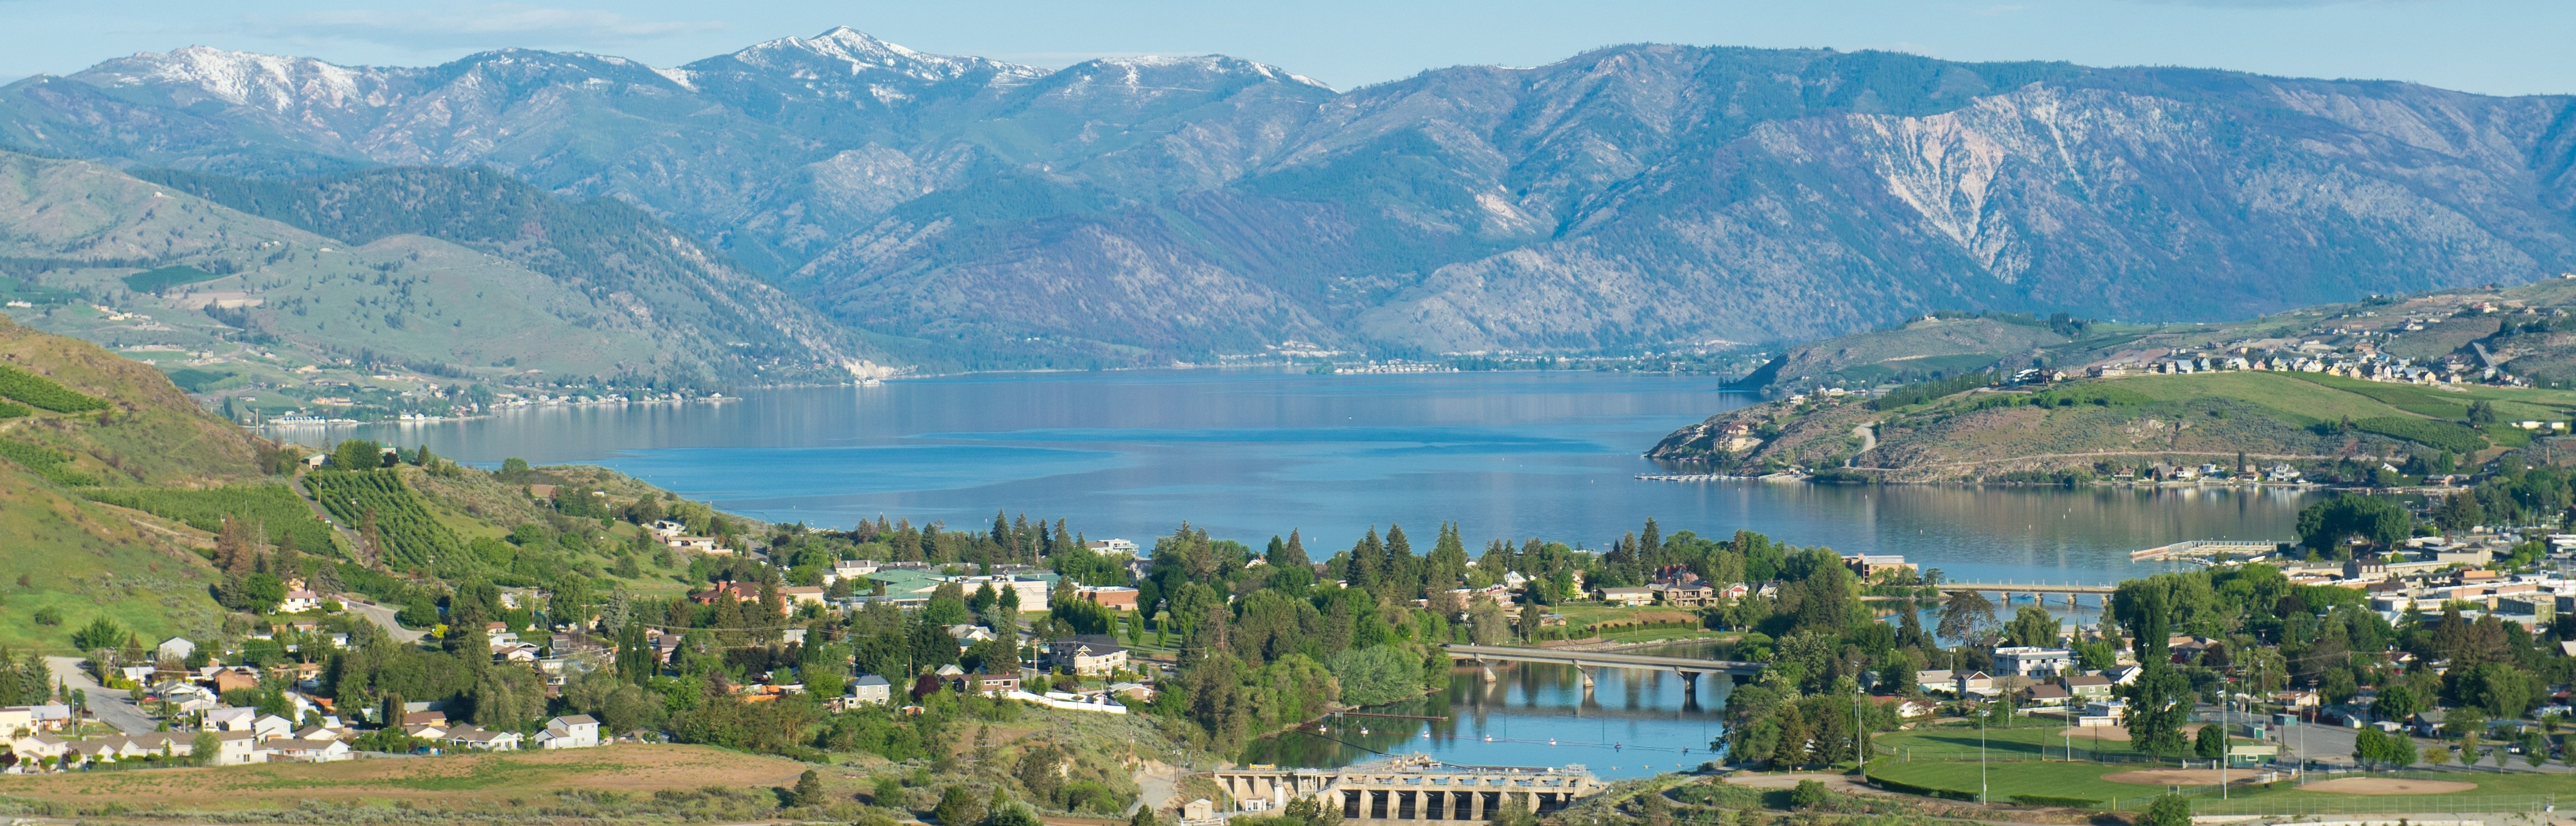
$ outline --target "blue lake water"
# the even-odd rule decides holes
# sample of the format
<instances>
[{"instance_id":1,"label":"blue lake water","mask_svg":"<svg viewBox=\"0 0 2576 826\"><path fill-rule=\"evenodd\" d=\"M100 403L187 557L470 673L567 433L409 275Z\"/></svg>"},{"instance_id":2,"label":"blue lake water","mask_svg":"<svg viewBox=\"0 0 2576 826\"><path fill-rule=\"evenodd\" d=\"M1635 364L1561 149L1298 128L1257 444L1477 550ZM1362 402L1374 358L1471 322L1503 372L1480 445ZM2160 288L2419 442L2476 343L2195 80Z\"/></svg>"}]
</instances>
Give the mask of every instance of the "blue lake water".
<instances>
[{"instance_id":1,"label":"blue lake water","mask_svg":"<svg viewBox=\"0 0 2576 826\"><path fill-rule=\"evenodd\" d=\"M879 515L980 530L998 510L1068 523L1091 538L1126 537L1146 547L1185 521L1254 546L1298 528L1318 559L1376 527L1402 523L1425 551L1440 521L1458 521L1473 551L1490 538L1540 537L1600 549L1653 516L1667 534L1686 529L1715 537L1750 528L1793 543L1906 556L1961 581L2106 582L2166 568L2129 562L2128 551L2186 539L2288 537L2301 498L2276 491L1817 486L1760 482L1668 483L1632 478L1662 469L1638 455L1673 429L1749 401L1706 378L1596 373L1473 373L1394 376L1324 376L1267 372L1174 371L992 375L893 382L882 386L761 391L733 403L528 409L474 421L356 427L284 434L309 443L354 435L419 446L468 462L598 463L753 518L839 527ZM1452 762L1499 765L1584 764L1604 776L1629 778L1698 764L1717 735L1726 682L1712 677L1688 697L1677 674L1603 669L1588 694L1570 666L1507 665L1492 684L1467 670L1447 694L1375 711L1449 718L1441 721L1355 718L1265 742L1259 762L1331 765L1420 750Z\"/></svg>"},{"instance_id":2,"label":"blue lake water","mask_svg":"<svg viewBox=\"0 0 2576 826\"><path fill-rule=\"evenodd\" d=\"M1424 547L1440 521L1458 521L1473 550L1490 538L1540 537L1600 549L1653 516L1665 531L1721 536L1743 528L1847 552L1900 553L1960 580L2105 582L2163 568L2129 563L2128 551L2185 539L2288 537L2301 499L2294 492L2162 491L1647 482L1632 477L1660 469L1638 455L1674 428L1750 401L1708 378L1568 371L1371 376L1235 371L1148 371L987 375L891 382L881 386L760 391L728 404L605 406L519 410L480 420L332 429L433 450L464 461L598 462L724 509L767 520L842 527L879 514L976 530L998 510L1051 520L1061 517L1090 538L1127 537L1146 547L1185 521L1254 546L1298 528L1317 559L1357 540L1366 529L1401 523ZM286 434L314 442L326 434Z\"/></svg>"}]
</instances>

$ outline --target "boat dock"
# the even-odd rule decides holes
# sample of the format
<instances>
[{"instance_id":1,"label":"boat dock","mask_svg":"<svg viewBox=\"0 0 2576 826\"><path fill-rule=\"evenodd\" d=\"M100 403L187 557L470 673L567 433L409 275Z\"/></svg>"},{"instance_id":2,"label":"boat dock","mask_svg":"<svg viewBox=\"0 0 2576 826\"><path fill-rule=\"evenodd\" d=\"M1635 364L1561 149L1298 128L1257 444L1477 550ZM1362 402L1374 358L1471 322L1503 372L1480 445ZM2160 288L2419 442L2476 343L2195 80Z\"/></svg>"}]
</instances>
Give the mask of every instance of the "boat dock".
<instances>
[{"instance_id":1,"label":"boat dock","mask_svg":"<svg viewBox=\"0 0 2576 826\"><path fill-rule=\"evenodd\" d=\"M2281 546L2298 544L2296 540L2241 540L2218 539L2214 540L2191 540L2130 552L2131 561L2168 560L2182 560L2208 562L2222 555L2247 560L2276 553Z\"/></svg>"}]
</instances>

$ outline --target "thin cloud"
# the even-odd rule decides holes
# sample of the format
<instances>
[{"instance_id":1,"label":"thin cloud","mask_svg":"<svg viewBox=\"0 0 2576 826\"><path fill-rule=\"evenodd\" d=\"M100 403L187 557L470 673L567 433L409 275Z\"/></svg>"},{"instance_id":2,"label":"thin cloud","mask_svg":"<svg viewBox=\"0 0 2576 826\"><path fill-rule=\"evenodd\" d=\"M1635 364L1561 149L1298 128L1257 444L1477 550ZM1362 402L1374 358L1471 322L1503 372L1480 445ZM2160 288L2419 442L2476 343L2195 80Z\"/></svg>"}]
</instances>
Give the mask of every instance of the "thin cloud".
<instances>
[{"instance_id":1,"label":"thin cloud","mask_svg":"<svg viewBox=\"0 0 2576 826\"><path fill-rule=\"evenodd\" d=\"M2401 5L2417 3L2423 0L2129 0L2133 2L2154 5L2172 5L2235 9L2290 9L2364 5Z\"/></svg>"},{"instance_id":2,"label":"thin cloud","mask_svg":"<svg viewBox=\"0 0 2576 826\"><path fill-rule=\"evenodd\" d=\"M247 17L244 28L253 35L291 40L320 41L354 41L421 49L585 45L628 42L695 33L723 28L722 22L645 20L605 10L537 7L499 4L430 10L353 10L325 11L280 18Z\"/></svg>"}]
</instances>

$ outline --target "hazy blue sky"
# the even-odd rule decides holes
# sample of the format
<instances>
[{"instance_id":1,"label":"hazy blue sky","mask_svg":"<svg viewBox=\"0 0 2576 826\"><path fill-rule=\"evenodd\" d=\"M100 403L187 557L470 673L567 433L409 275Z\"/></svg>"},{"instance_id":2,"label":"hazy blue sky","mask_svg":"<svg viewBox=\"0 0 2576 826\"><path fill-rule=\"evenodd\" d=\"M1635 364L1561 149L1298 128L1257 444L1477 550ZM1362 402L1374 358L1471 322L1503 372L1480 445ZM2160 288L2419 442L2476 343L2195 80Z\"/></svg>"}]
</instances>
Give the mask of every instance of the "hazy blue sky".
<instances>
[{"instance_id":1,"label":"hazy blue sky","mask_svg":"<svg viewBox=\"0 0 2576 826\"><path fill-rule=\"evenodd\" d=\"M585 50L673 66L762 40L848 25L916 49L1058 66L1105 55L1222 53L1275 64L1345 89L1455 64L1543 65L1595 46L1629 42L1899 50L1959 60L2050 59L2097 65L2186 65L2304 76L2398 79L2497 94L2576 92L2576 2L2561 0L2004 0L1997 2L1783 0L1760 2L1588 0L1584 2L1359 0L1136 2L1013 0L998 2L667 1L498 3L401 0L280 0L259 3L135 0L114 3L0 0L0 81L37 73L69 73L111 56L191 45L312 56L343 63L424 65L503 45Z\"/></svg>"}]
</instances>

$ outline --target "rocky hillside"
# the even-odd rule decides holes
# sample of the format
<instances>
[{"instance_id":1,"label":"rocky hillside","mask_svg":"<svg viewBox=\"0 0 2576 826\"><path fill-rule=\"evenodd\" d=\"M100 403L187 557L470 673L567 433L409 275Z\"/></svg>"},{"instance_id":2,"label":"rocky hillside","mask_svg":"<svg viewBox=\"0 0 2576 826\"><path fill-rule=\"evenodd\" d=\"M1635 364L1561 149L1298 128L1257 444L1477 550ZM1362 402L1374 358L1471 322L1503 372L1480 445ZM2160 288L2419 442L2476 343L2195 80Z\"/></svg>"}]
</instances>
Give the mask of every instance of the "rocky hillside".
<instances>
[{"instance_id":1,"label":"rocky hillside","mask_svg":"<svg viewBox=\"0 0 2576 826\"><path fill-rule=\"evenodd\" d=\"M206 377L189 388L268 386L264 403L303 407L293 387L331 397L390 372L408 373L434 389L478 380L496 385L609 382L707 388L768 381L839 380L875 368L852 333L631 206L611 200L570 203L489 169L389 168L277 182L158 170L146 181L111 166L0 153L0 290L19 303L7 312L40 329L99 342Z\"/></svg>"},{"instance_id":2,"label":"rocky hillside","mask_svg":"<svg viewBox=\"0 0 2576 826\"><path fill-rule=\"evenodd\" d=\"M50 153L265 177L384 164L489 165L564 195L618 197L698 235L848 324L948 352L969 365L1115 364L1257 352L1293 341L1403 353L1716 346L1840 335L1943 307L2146 320L2230 318L2374 293L2529 280L2576 268L2576 111L2568 97L2493 98L2396 83L2299 80L2200 70L1957 63L1884 53L1623 45L1535 68L1458 67L1342 93L1274 67L1221 57L1099 60L1053 72L975 58L926 55L839 28L664 70L606 56L507 50L428 68L351 67L195 47L118 59L67 77L34 77L0 90L0 142Z\"/></svg>"}]
</instances>

